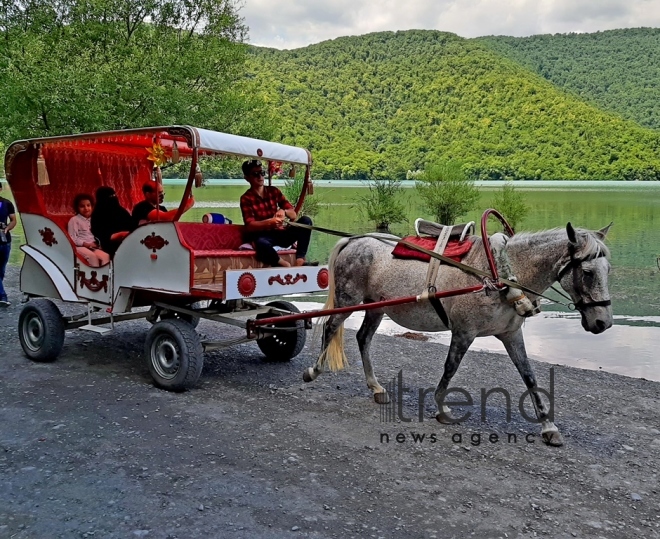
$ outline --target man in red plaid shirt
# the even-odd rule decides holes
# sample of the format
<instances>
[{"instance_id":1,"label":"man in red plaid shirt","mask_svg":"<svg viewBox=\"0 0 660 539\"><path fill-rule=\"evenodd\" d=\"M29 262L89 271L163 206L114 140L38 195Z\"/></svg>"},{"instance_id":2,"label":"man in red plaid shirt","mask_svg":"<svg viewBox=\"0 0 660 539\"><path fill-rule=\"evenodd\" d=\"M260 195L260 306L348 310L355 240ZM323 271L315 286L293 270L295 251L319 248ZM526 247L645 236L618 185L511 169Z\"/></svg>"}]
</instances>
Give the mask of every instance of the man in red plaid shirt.
<instances>
[{"instance_id":1,"label":"man in red plaid shirt","mask_svg":"<svg viewBox=\"0 0 660 539\"><path fill-rule=\"evenodd\" d=\"M264 174L260 160L243 162L242 169L245 178L251 186L241 197L240 205L248 236L255 248L257 260L270 266L291 266L288 262L281 259L274 248L275 246L288 247L297 241L296 256L296 266L311 265L318 265L318 262L306 262L305 258L310 242L311 230L294 227L285 227L284 222L285 217L295 222L297 215L295 209L278 188L264 185ZM296 221L301 224L312 225L310 217L304 216Z\"/></svg>"}]
</instances>

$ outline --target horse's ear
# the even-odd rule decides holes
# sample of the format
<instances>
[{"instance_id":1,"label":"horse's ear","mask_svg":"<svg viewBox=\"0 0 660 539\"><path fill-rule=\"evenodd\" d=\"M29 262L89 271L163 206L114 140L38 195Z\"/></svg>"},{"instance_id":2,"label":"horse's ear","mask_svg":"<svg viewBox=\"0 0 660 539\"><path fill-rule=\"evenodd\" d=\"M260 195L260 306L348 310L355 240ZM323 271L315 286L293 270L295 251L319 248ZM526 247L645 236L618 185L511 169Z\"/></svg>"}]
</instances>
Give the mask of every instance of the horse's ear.
<instances>
[{"instance_id":1,"label":"horse's ear","mask_svg":"<svg viewBox=\"0 0 660 539\"><path fill-rule=\"evenodd\" d=\"M613 224L613 222L610 223L610 224L603 228L597 231L595 231L595 235L601 240L605 239L606 236L609 231L609 230Z\"/></svg>"},{"instance_id":2,"label":"horse's ear","mask_svg":"<svg viewBox=\"0 0 660 539\"><path fill-rule=\"evenodd\" d=\"M577 244L577 236L575 230L570 222L568 222L566 228L567 233L569 241L573 244Z\"/></svg>"}]
</instances>

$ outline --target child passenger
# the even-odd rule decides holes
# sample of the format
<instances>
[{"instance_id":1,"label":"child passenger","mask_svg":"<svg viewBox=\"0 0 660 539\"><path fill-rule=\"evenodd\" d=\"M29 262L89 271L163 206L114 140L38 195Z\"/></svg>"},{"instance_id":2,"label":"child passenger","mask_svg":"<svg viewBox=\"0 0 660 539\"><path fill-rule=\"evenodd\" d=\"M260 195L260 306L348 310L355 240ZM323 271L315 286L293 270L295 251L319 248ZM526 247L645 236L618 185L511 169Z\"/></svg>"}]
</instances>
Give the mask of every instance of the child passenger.
<instances>
[{"instance_id":1,"label":"child passenger","mask_svg":"<svg viewBox=\"0 0 660 539\"><path fill-rule=\"evenodd\" d=\"M99 267L110 262L110 255L100 249L97 241L91 231L91 223L90 219L94 205L92 196L87 194L79 194L74 198L73 207L77 214L69 220L68 227L68 231L69 235L76 246L77 252L86 260L88 265L92 267Z\"/></svg>"}]
</instances>

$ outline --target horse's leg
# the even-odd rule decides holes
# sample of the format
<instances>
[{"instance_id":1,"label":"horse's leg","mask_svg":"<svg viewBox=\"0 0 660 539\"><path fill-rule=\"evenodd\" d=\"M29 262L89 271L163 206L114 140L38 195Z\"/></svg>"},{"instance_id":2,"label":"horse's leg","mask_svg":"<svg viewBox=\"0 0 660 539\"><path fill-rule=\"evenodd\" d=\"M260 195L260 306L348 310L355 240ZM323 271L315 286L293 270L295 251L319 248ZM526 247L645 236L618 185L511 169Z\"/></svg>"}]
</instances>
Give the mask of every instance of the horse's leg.
<instances>
[{"instance_id":1,"label":"horse's leg","mask_svg":"<svg viewBox=\"0 0 660 539\"><path fill-rule=\"evenodd\" d=\"M387 391L379 383L373 371L373 367L369 355L369 350L372 339L376 331L382 320L385 313L373 310L366 310L364 320L357 334L357 338L368 388L372 390L375 402L379 404L386 404L390 401Z\"/></svg>"},{"instance_id":2,"label":"horse's leg","mask_svg":"<svg viewBox=\"0 0 660 539\"><path fill-rule=\"evenodd\" d=\"M342 326L342 325L351 313L343 313L329 316L324 324L322 342L321 353L313 367L308 367L303 373L303 378L304 382L312 382L324 371L323 364L324 353L335 335Z\"/></svg>"},{"instance_id":3,"label":"horse's leg","mask_svg":"<svg viewBox=\"0 0 660 539\"><path fill-rule=\"evenodd\" d=\"M448 406L444 404L445 394L451 380L455 374L467 350L474 340L474 336L454 331L452 337L448 354L445 363L443 375L436 389L434 394L438 409L436 416L437 420L442 423L455 424L456 420L451 415L451 411Z\"/></svg>"},{"instance_id":4,"label":"horse's leg","mask_svg":"<svg viewBox=\"0 0 660 539\"><path fill-rule=\"evenodd\" d=\"M548 412L537 390L537 383L532 369L527 356L523 338L522 329L516 331L502 334L496 336L504 345L509 355L530 392L537 417L540 421L542 426L542 435L543 439L548 445L557 446L563 445L563 439L558 429L548 417Z\"/></svg>"}]
</instances>

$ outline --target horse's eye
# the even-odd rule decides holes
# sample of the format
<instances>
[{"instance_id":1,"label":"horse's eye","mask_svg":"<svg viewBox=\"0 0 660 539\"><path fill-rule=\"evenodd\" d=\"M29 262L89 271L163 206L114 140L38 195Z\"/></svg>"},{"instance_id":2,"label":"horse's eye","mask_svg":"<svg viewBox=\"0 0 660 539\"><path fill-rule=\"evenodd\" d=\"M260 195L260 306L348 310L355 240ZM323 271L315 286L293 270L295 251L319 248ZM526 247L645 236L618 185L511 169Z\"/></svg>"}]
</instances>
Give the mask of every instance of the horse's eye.
<instances>
[{"instance_id":1,"label":"horse's eye","mask_svg":"<svg viewBox=\"0 0 660 539\"><path fill-rule=\"evenodd\" d=\"M583 269L583 272L585 276L592 277L593 275L593 271L591 270Z\"/></svg>"}]
</instances>

